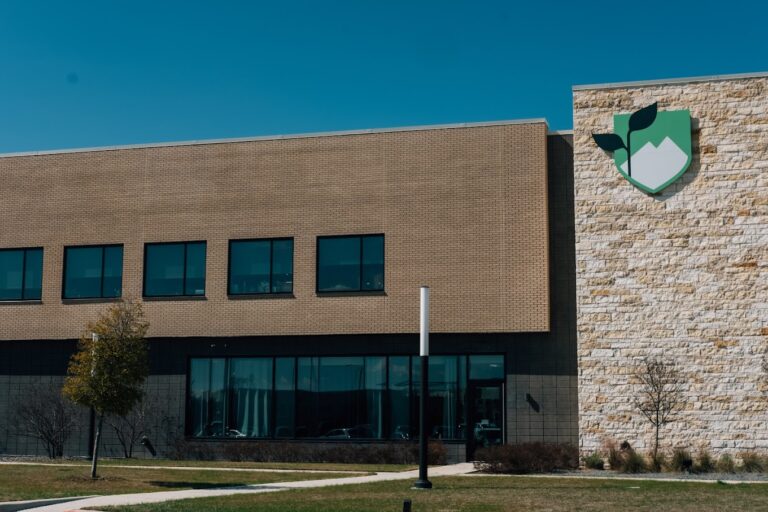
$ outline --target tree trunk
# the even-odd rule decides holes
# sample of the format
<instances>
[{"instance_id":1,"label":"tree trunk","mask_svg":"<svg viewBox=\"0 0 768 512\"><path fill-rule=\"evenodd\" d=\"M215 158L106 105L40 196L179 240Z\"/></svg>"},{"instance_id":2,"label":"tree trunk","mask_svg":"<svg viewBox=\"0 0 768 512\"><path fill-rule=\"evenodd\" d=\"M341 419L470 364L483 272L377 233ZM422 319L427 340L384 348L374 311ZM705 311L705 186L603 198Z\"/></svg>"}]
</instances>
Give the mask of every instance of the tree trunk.
<instances>
[{"instance_id":1,"label":"tree trunk","mask_svg":"<svg viewBox=\"0 0 768 512\"><path fill-rule=\"evenodd\" d=\"M100 413L95 436L94 441L91 474L91 478L93 479L97 478L97 465L99 446L101 432L103 424L103 414Z\"/></svg>"}]
</instances>

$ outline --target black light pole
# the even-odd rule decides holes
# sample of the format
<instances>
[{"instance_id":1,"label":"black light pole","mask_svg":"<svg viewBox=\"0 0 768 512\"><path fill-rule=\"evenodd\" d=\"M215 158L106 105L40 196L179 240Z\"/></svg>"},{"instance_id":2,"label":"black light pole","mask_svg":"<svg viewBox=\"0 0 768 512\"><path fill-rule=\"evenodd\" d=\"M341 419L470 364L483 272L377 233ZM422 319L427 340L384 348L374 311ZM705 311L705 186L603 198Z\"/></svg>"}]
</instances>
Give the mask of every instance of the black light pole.
<instances>
[{"instance_id":1,"label":"black light pole","mask_svg":"<svg viewBox=\"0 0 768 512\"><path fill-rule=\"evenodd\" d=\"M428 437L427 414L428 395L429 391L428 384L429 331L429 289L426 285L421 287L420 334L420 357L421 373L420 396L419 404L420 406L420 428L419 451L419 479L414 483L414 488L419 489L428 489L432 488L432 484L428 479Z\"/></svg>"}]
</instances>

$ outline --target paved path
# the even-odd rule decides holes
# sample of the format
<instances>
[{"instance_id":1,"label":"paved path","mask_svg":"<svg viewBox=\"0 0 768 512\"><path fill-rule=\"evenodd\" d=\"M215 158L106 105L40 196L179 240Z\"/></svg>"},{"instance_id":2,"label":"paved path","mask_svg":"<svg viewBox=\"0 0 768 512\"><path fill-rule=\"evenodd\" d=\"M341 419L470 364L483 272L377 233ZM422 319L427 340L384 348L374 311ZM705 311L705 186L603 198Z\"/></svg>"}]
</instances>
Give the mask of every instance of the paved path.
<instances>
[{"instance_id":1,"label":"paved path","mask_svg":"<svg viewBox=\"0 0 768 512\"><path fill-rule=\"evenodd\" d=\"M373 471L351 470L293 469L248 468L205 467L201 466L167 466L133 465L116 465L115 464L99 464L99 468L109 467L114 468L157 470L176 470L199 471L253 472L278 473L308 473L325 474L329 473L338 474L356 474L363 475L371 473ZM81 467L88 468L91 464L61 463L25 462L0 461L0 465L19 465L42 466L65 467Z\"/></svg>"},{"instance_id":2,"label":"paved path","mask_svg":"<svg viewBox=\"0 0 768 512\"><path fill-rule=\"evenodd\" d=\"M261 484L227 488L172 491L132 494L125 494L95 497L29 509L39 512L64 512L76 510L95 509L101 507L123 505L133 505L162 502L182 499L276 492L294 489L318 488L330 486L371 483L386 481L409 480L415 481L418 477L418 470L399 472L380 472L373 475L338 478L319 480L309 480L279 483ZM430 468L429 477L460 475L474 471L473 463L462 463L453 465Z\"/></svg>"}]
</instances>

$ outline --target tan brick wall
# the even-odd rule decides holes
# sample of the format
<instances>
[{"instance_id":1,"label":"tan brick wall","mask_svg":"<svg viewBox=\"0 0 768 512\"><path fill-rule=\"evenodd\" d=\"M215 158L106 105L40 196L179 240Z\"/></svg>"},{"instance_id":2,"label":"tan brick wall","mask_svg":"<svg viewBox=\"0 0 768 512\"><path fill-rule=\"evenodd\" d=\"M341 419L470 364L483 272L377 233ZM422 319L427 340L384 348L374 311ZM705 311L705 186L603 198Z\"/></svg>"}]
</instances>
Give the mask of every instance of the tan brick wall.
<instances>
[{"instance_id":1,"label":"tan brick wall","mask_svg":"<svg viewBox=\"0 0 768 512\"><path fill-rule=\"evenodd\" d=\"M418 285L432 286L432 327L435 332L507 332L548 331L549 323L546 170L546 124L529 124L421 130L10 157L0 158L0 247L44 246L43 304L0 305L0 339L70 338L78 336L85 324L105 304L61 304L63 249L64 245L124 243L124 296L141 296L144 242L207 240L206 300L149 301L145 305L153 336L379 333L418 332ZM386 296L318 297L315 292L315 241L317 235L385 233ZM289 299L228 300L226 287L228 239L294 236L294 296Z\"/></svg>"},{"instance_id":2,"label":"tan brick wall","mask_svg":"<svg viewBox=\"0 0 768 512\"><path fill-rule=\"evenodd\" d=\"M582 450L595 451L606 439L625 440L642 449L650 449L651 429L632 404L639 387L632 374L641 358L651 355L676 362L683 371L688 402L677 423L663 429L663 448L682 446L692 450L703 447L718 453L749 449L768 450L768 382L760 367L768 342L768 78L755 78L574 91L574 136L580 429ZM694 159L682 178L658 195L644 194L618 174L612 158L595 146L590 134L612 132L614 113L631 112L657 101L661 110L689 108L693 121Z\"/></svg>"}]
</instances>

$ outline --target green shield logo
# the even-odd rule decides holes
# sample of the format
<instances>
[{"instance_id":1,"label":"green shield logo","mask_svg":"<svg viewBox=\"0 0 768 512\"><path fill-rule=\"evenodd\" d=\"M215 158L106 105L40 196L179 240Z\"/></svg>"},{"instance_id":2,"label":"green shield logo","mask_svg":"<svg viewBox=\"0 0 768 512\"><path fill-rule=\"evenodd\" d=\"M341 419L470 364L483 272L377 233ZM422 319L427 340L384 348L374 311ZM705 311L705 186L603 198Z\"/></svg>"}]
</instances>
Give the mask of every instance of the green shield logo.
<instances>
[{"instance_id":1,"label":"green shield logo","mask_svg":"<svg viewBox=\"0 0 768 512\"><path fill-rule=\"evenodd\" d=\"M593 138L599 147L613 153L614 160L620 174L636 187L648 193L658 193L678 179L688 168L692 159L691 130L690 111L682 110L658 112L656 103L631 114L615 114L614 119L614 134L593 134Z\"/></svg>"}]
</instances>

